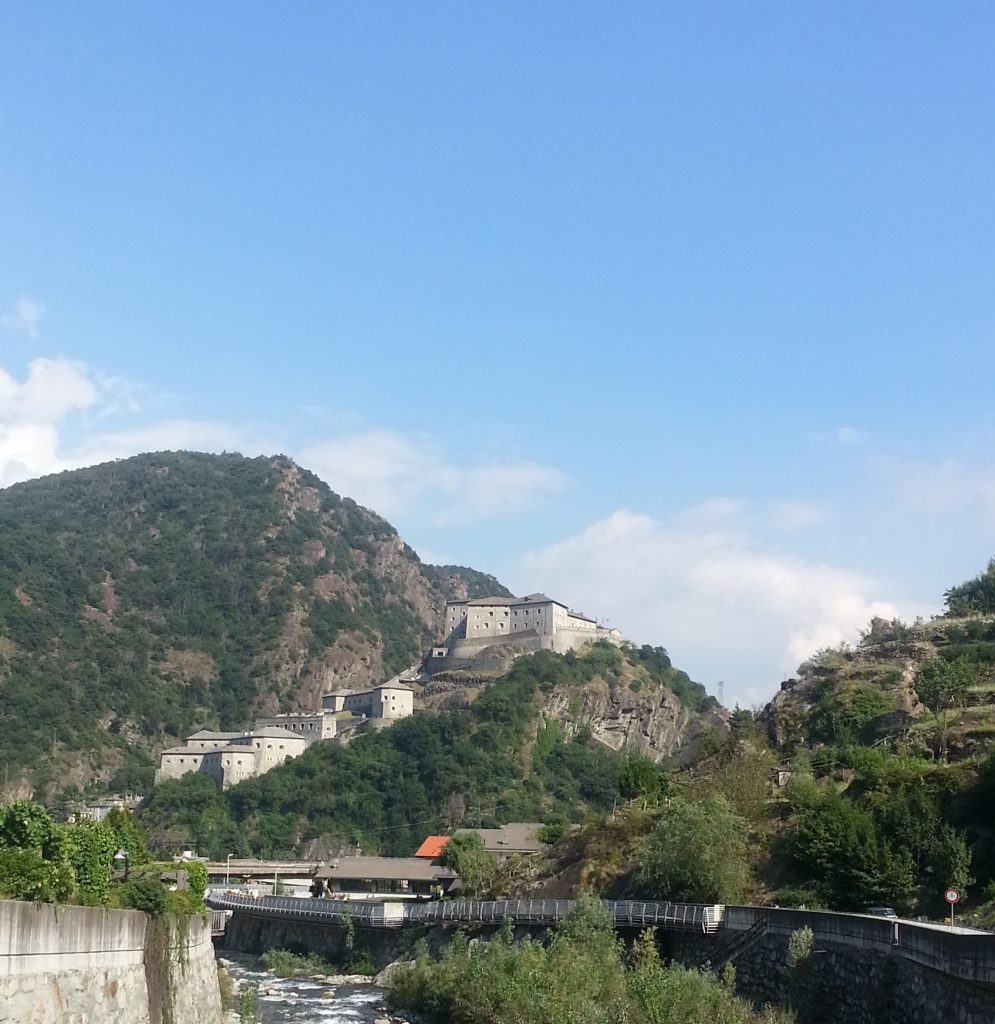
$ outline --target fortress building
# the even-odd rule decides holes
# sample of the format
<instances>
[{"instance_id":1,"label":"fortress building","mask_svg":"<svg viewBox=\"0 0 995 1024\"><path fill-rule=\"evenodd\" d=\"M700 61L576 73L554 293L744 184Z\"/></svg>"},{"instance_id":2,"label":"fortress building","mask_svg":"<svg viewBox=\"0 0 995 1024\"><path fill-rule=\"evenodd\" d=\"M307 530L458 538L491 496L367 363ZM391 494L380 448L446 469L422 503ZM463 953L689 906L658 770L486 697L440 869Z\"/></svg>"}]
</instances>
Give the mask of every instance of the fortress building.
<instances>
[{"instance_id":1,"label":"fortress building","mask_svg":"<svg viewBox=\"0 0 995 1024\"><path fill-rule=\"evenodd\" d=\"M309 744L305 738L287 729L257 725L253 730L241 733L200 731L188 737L183 745L164 749L160 755L160 765L155 777L155 784L193 772L202 772L210 776L223 789L263 773L291 758L299 756Z\"/></svg>"},{"instance_id":2,"label":"fortress building","mask_svg":"<svg viewBox=\"0 0 995 1024\"><path fill-rule=\"evenodd\" d=\"M520 598L485 598L474 600L446 602L446 641L432 651L432 658L469 658L490 646L508 644L524 645L525 649L538 650L543 649L561 653L576 649L591 641L604 640L617 644L622 644L622 635L616 630L610 629L554 600L539 592Z\"/></svg>"},{"instance_id":3,"label":"fortress building","mask_svg":"<svg viewBox=\"0 0 995 1024\"><path fill-rule=\"evenodd\" d=\"M358 691L347 689L338 689L322 696L322 708L325 713L339 714L343 712L349 712L356 717L374 720L393 720L410 716L413 712L413 687L397 681L392 681L369 689Z\"/></svg>"}]
</instances>

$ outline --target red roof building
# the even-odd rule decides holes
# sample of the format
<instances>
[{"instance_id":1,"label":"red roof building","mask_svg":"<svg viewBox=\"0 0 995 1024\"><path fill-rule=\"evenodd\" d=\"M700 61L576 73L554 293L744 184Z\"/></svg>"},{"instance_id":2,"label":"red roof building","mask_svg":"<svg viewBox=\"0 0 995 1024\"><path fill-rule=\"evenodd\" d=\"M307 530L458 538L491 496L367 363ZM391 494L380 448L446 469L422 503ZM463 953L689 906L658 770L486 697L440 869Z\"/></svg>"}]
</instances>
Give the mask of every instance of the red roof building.
<instances>
[{"instance_id":1,"label":"red roof building","mask_svg":"<svg viewBox=\"0 0 995 1024\"><path fill-rule=\"evenodd\" d=\"M435 860L441 857L443 851L449 840L448 836L429 836L424 841L416 852L414 857L430 860Z\"/></svg>"}]
</instances>

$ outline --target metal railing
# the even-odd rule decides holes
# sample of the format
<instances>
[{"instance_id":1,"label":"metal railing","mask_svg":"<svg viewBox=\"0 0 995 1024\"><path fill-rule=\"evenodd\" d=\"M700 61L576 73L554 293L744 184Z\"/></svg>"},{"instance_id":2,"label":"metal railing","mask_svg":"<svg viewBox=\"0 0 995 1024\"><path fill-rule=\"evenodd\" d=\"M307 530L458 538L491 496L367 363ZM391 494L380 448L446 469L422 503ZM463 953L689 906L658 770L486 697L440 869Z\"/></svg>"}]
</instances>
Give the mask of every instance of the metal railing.
<instances>
[{"instance_id":1,"label":"metal railing","mask_svg":"<svg viewBox=\"0 0 995 1024\"><path fill-rule=\"evenodd\" d=\"M578 905L572 900L528 900L484 901L462 900L413 903L272 897L254 898L228 894L208 896L207 903L213 909L235 910L262 916L291 917L300 920L323 920L329 923L343 923L347 920L367 927L396 928L405 924L468 923L500 923L506 919L515 924L551 925L561 921ZM647 901L604 901L599 904L611 917L616 928L657 928L699 931L710 934L715 932L722 920L722 905L681 904Z\"/></svg>"}]
</instances>

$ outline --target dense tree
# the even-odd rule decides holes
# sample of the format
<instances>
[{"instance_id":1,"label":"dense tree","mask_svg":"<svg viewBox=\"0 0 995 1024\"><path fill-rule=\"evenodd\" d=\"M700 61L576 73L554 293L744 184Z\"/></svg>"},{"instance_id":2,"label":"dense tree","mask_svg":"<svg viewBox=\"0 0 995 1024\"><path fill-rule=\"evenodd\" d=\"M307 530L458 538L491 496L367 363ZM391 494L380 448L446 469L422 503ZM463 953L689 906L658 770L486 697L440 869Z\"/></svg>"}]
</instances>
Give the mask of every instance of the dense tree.
<instances>
[{"instance_id":1,"label":"dense tree","mask_svg":"<svg viewBox=\"0 0 995 1024\"><path fill-rule=\"evenodd\" d=\"M618 785L620 795L626 799L640 799L647 802L654 802L667 791L667 776L654 761L642 755L634 755L627 760L620 771Z\"/></svg>"},{"instance_id":2,"label":"dense tree","mask_svg":"<svg viewBox=\"0 0 995 1024\"><path fill-rule=\"evenodd\" d=\"M450 838L443 851L442 860L443 865L452 869L459 875L463 893L468 896L484 896L488 894L497 872L497 863L494 857L485 850L483 841L477 832L458 833Z\"/></svg>"},{"instance_id":3,"label":"dense tree","mask_svg":"<svg viewBox=\"0 0 995 1024\"><path fill-rule=\"evenodd\" d=\"M733 902L743 894L747 878L747 825L745 820L733 810L723 796L712 793L699 801L676 796L670 800L648 840L636 866L636 878L640 893L646 897L689 902Z\"/></svg>"},{"instance_id":4,"label":"dense tree","mask_svg":"<svg viewBox=\"0 0 995 1024\"><path fill-rule=\"evenodd\" d=\"M920 698L933 712L938 714L942 711L958 706L964 702L973 680L971 669L965 659L961 658L951 661L947 661L941 658L933 658L922 666L916 674L914 685Z\"/></svg>"},{"instance_id":5,"label":"dense tree","mask_svg":"<svg viewBox=\"0 0 995 1024\"><path fill-rule=\"evenodd\" d=\"M949 615L964 616L975 614L995 614L995 559L991 559L985 570L974 578L960 585L952 587L944 593Z\"/></svg>"}]
</instances>

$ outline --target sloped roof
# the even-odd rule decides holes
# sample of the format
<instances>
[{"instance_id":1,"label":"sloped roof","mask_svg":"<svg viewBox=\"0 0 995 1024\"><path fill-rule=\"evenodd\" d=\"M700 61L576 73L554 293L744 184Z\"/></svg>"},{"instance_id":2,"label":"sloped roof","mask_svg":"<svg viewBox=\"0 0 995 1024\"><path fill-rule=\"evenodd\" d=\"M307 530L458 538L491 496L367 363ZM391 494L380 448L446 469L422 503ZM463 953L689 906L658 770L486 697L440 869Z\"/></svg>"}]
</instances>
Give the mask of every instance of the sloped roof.
<instances>
[{"instance_id":1,"label":"sloped roof","mask_svg":"<svg viewBox=\"0 0 995 1024\"><path fill-rule=\"evenodd\" d=\"M437 879L453 879L457 877L455 872L450 869L438 866L423 858L393 858L359 856L338 858L315 872L317 878L340 879L400 880L417 881L433 881Z\"/></svg>"},{"instance_id":2,"label":"sloped roof","mask_svg":"<svg viewBox=\"0 0 995 1024\"><path fill-rule=\"evenodd\" d=\"M227 740L237 738L246 734L238 731L234 732L216 731L202 729L186 738L188 743L191 740Z\"/></svg>"},{"instance_id":3,"label":"sloped roof","mask_svg":"<svg viewBox=\"0 0 995 1024\"><path fill-rule=\"evenodd\" d=\"M181 745L163 749L160 754L167 755L192 755L201 756L211 751L206 751L198 747L192 747Z\"/></svg>"},{"instance_id":4,"label":"sloped roof","mask_svg":"<svg viewBox=\"0 0 995 1024\"><path fill-rule=\"evenodd\" d=\"M304 740L300 734L278 726L267 726L260 729L255 729L239 735L248 738L254 737Z\"/></svg>"},{"instance_id":5,"label":"sloped roof","mask_svg":"<svg viewBox=\"0 0 995 1024\"><path fill-rule=\"evenodd\" d=\"M446 836L429 836L423 842L414 855L417 858L425 858L430 860L439 859L450 838Z\"/></svg>"},{"instance_id":6,"label":"sloped roof","mask_svg":"<svg viewBox=\"0 0 995 1024\"><path fill-rule=\"evenodd\" d=\"M478 833L481 837L487 852L508 854L517 853L533 853L542 851L547 846L538 839L538 832L544 827L542 823L509 823L501 828L495 829L458 829L454 834Z\"/></svg>"}]
</instances>

